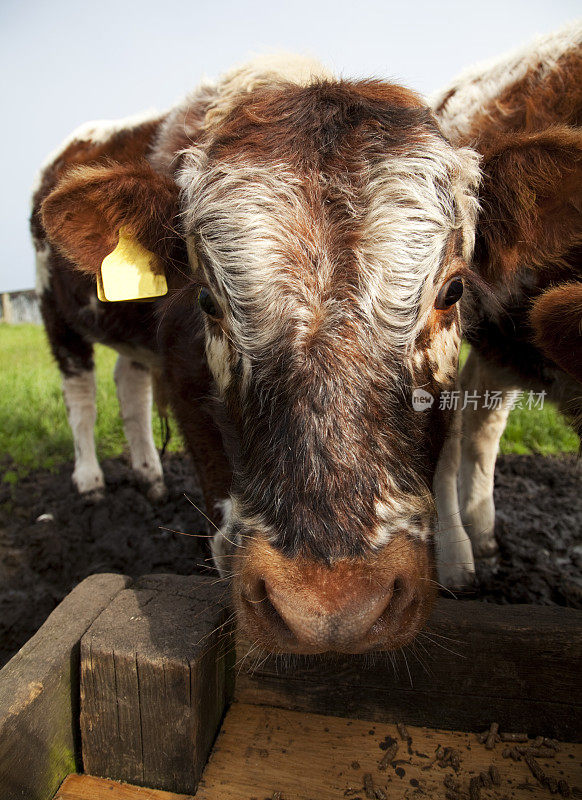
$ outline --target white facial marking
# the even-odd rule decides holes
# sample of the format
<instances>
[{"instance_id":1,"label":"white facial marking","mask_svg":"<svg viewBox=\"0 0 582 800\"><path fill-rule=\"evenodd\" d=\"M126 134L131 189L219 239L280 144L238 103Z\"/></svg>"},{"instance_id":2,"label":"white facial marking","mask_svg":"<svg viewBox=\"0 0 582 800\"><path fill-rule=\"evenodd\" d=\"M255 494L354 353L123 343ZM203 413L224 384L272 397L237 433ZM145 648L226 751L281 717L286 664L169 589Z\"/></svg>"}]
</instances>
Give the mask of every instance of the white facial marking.
<instances>
[{"instance_id":1,"label":"white facial marking","mask_svg":"<svg viewBox=\"0 0 582 800\"><path fill-rule=\"evenodd\" d=\"M404 532L411 537L423 542L429 538L432 532L430 524L430 512L432 508L432 499L428 490L424 499L417 494L409 495L391 489L384 499L376 501L375 508L376 517L380 520L371 543L374 548L379 549L390 542L395 534ZM416 509L418 513L418 520L411 519Z\"/></svg>"},{"instance_id":2,"label":"white facial marking","mask_svg":"<svg viewBox=\"0 0 582 800\"><path fill-rule=\"evenodd\" d=\"M213 376L220 394L224 394L230 385L231 379L230 351L228 343L224 335L207 335L205 347L208 365Z\"/></svg>"},{"instance_id":3,"label":"white facial marking","mask_svg":"<svg viewBox=\"0 0 582 800\"><path fill-rule=\"evenodd\" d=\"M232 501L229 497L215 502L214 507L215 512L219 514L222 520L221 524L224 525L228 524L232 514Z\"/></svg>"},{"instance_id":4,"label":"white facial marking","mask_svg":"<svg viewBox=\"0 0 582 800\"><path fill-rule=\"evenodd\" d=\"M358 254L358 268L363 288L363 305L369 315L390 331L390 338L397 347L408 347L425 323L434 303L433 280L442 262L451 233L460 227L463 231L465 248L469 254L472 250L476 203L474 192L479 179L478 158L472 151L455 151L446 143L435 137L428 138L406 156L388 157L384 163L377 165L368 182L362 240ZM448 193L441 189L450 186Z\"/></svg>"},{"instance_id":5,"label":"white facial marking","mask_svg":"<svg viewBox=\"0 0 582 800\"><path fill-rule=\"evenodd\" d=\"M232 574L233 569L232 560L238 548L242 547L242 538L240 533L234 533L236 528L242 526L267 539L270 532L260 522L257 518L242 518L236 497L231 498L217 502L215 507L223 512L223 523L220 529L214 536L211 542L211 550L214 563L222 578Z\"/></svg>"},{"instance_id":6,"label":"white facial marking","mask_svg":"<svg viewBox=\"0 0 582 800\"><path fill-rule=\"evenodd\" d=\"M433 335L426 352L432 363L436 365L436 369L433 374L433 378L437 383L442 384L450 382L450 376L456 374L460 346L461 340L458 328L454 327L449 329L443 328L438 329Z\"/></svg>"},{"instance_id":7,"label":"white facial marking","mask_svg":"<svg viewBox=\"0 0 582 800\"><path fill-rule=\"evenodd\" d=\"M302 178L283 165L267 168L237 164L210 164L202 150L192 150L184 155L184 165L177 179L183 194L185 211L183 217L186 230L195 230L211 264L221 294L228 299L227 321L231 335L242 352L251 355L270 350L285 325L291 324L295 343L300 347L313 327L315 316L342 319L347 309L327 296L333 271L323 233L318 229L305 205ZM478 177L477 156L458 153L435 135L408 157L394 156L376 167L359 202L363 208L362 237L356 256L360 287L359 309L371 320L377 335L373 338L391 348L409 347L426 320L434 302L432 285L452 231L463 227L467 253L472 247L476 204L473 193ZM303 256L297 254L298 231L309 231L309 238L302 242ZM450 185L449 193L443 192L442 186ZM305 258L305 267L296 259Z\"/></svg>"}]
</instances>

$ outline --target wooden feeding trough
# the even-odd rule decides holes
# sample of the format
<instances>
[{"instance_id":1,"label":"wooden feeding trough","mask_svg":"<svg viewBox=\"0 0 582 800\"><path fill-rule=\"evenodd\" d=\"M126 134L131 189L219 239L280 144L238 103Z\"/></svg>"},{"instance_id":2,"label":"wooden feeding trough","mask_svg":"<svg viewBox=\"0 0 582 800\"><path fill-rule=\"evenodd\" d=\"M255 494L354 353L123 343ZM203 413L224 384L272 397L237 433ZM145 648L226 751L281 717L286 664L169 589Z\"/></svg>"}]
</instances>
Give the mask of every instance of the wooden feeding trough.
<instances>
[{"instance_id":1,"label":"wooden feeding trough","mask_svg":"<svg viewBox=\"0 0 582 800\"><path fill-rule=\"evenodd\" d=\"M570 609L526 606L497 606L470 601L439 600L418 650L392 662L388 655L266 659L253 672L249 643L233 644L223 584L210 577L154 575L134 580L118 575L94 575L79 585L0 673L0 800L112 800L309 800L407 798L461 800L582 795L582 701L580 693L582 654L582 612Z\"/></svg>"}]
</instances>

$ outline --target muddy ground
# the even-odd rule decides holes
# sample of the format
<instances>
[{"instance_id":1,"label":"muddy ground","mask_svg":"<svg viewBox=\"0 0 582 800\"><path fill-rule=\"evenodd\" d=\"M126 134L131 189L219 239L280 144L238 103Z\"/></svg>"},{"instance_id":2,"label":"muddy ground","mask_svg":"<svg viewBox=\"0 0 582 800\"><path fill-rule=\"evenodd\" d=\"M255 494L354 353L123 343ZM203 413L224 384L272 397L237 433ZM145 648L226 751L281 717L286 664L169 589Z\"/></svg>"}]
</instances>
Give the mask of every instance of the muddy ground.
<instances>
[{"instance_id":1,"label":"muddy ground","mask_svg":"<svg viewBox=\"0 0 582 800\"><path fill-rule=\"evenodd\" d=\"M188 573L208 569L207 539L173 533L164 528L195 534L206 534L204 519L185 496L202 505L187 457L171 453L164 458L169 495L166 502L153 506L134 482L131 471L121 458L103 462L107 483L107 499L97 504L87 503L72 491L70 464L55 473L36 471L15 485L0 481L0 666L34 633L60 600L80 581L94 572L120 572L134 576L154 572ZM494 602L557 604L582 608L582 469L574 457L506 456L499 458L496 475L497 534L501 550L499 565L479 564L479 587L467 596ZM8 460L0 470L8 471Z\"/></svg>"}]
</instances>

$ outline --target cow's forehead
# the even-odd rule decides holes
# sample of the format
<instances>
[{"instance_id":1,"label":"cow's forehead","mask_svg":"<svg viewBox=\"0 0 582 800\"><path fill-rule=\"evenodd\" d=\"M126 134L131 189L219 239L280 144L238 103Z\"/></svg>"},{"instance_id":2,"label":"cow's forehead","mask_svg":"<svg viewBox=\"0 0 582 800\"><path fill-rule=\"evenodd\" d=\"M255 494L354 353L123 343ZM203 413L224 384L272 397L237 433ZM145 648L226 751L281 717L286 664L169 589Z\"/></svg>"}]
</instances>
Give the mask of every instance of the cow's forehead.
<instances>
[{"instance_id":1,"label":"cow's forehead","mask_svg":"<svg viewBox=\"0 0 582 800\"><path fill-rule=\"evenodd\" d=\"M425 108L411 94L396 95L399 102L355 101L342 84L270 90L237 106L206 143L185 153L179 180L184 197L183 216L187 234L195 237L208 269L228 302L233 331L241 346L252 341L254 348L271 345L283 325L290 325L299 341L324 316L356 312L374 328L383 328L394 346L410 343L429 306L435 277L442 268L451 234L464 225L466 196L472 177L461 173L471 171L435 127Z\"/></svg>"},{"instance_id":2,"label":"cow's forehead","mask_svg":"<svg viewBox=\"0 0 582 800\"><path fill-rule=\"evenodd\" d=\"M430 109L411 91L382 81L372 80L355 82L349 81L314 80L310 85L300 85L281 80L244 93L229 106L228 112L217 119L212 115L205 132L207 150L212 154L228 160L244 151L267 163L279 160L294 165L297 169L336 166L345 170L352 154L358 160L364 151L382 153L388 148L411 142L426 130L441 135Z\"/></svg>"}]
</instances>

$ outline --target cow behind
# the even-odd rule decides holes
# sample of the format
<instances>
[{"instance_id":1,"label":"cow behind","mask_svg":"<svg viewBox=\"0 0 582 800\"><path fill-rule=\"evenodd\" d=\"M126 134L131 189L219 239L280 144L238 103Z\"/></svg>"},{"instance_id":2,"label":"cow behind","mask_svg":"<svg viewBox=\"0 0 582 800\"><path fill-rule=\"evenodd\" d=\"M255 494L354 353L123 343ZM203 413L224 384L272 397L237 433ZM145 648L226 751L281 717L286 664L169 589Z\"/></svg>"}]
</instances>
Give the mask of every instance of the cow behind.
<instances>
[{"instance_id":1,"label":"cow behind","mask_svg":"<svg viewBox=\"0 0 582 800\"><path fill-rule=\"evenodd\" d=\"M463 522L470 540L460 525L451 527L450 535L442 537L441 581L458 586L471 581L473 574L473 553L479 557L495 556L493 481L497 451L515 393L534 391L554 400L581 436L582 432L582 25L579 21L492 63L477 66L464 73L447 89L432 100L441 128L455 145L470 146L481 154L483 178L480 193L480 210L473 267L487 285L488 293L466 311L465 333L473 348L461 377L462 392L482 398L476 409L470 403L463 413L462 438L450 440L441 471L441 516ZM503 391L504 403L487 407L483 402L486 392ZM460 519L456 496L457 472L460 479Z\"/></svg>"},{"instance_id":2,"label":"cow behind","mask_svg":"<svg viewBox=\"0 0 582 800\"><path fill-rule=\"evenodd\" d=\"M33 195L31 228L37 263L37 291L48 340L62 376L63 393L74 441L75 462L73 481L78 491L91 497L100 497L104 488L104 478L95 452L94 429L97 411L93 350L95 342L105 344L119 353L114 376L133 469L153 500L164 498L165 490L161 462L153 440L151 420L153 380L160 386L161 364L157 342L157 323L155 303L104 303L97 299L94 277L75 269L75 254L57 246L58 238L73 229L84 235L83 206L98 189L90 177L95 165L108 162L117 194L124 192L131 202L137 197L144 177L142 162L162 121L160 115L149 114L115 122L93 122L78 128L48 160L40 172ZM78 215L71 224L68 212L60 216L60 232L54 238L48 234L41 217L41 206L47 200L55 207L59 202L59 186L64 179ZM167 215L168 187L160 180L151 211L160 217ZM155 247L165 259L170 256L166 246L156 243ZM133 171L121 169L121 162L134 164ZM118 237L110 236L109 242L112 251ZM173 204L173 186L170 199Z\"/></svg>"}]
</instances>

